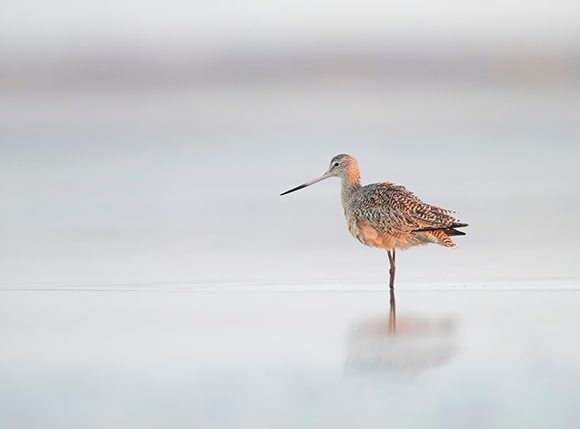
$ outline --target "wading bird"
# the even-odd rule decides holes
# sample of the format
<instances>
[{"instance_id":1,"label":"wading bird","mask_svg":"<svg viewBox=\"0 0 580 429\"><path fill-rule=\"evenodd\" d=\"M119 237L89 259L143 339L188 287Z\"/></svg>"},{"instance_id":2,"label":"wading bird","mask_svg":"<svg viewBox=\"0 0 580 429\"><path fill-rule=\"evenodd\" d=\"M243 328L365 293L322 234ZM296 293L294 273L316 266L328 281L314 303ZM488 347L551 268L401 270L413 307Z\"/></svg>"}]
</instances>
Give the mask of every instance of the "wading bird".
<instances>
[{"instance_id":1,"label":"wading bird","mask_svg":"<svg viewBox=\"0 0 580 429\"><path fill-rule=\"evenodd\" d=\"M389 288L393 289L396 269L395 258L396 249L407 249L411 247L432 243L448 247L457 247L450 236L466 235L455 228L468 226L452 216L452 211L424 203L417 197L402 186L391 183L379 183L362 186L357 161L351 155L341 154L332 158L329 168L322 176L284 192L281 196L304 188L331 177L339 177L342 182L342 202L349 232L363 244L386 250L390 264Z\"/></svg>"}]
</instances>

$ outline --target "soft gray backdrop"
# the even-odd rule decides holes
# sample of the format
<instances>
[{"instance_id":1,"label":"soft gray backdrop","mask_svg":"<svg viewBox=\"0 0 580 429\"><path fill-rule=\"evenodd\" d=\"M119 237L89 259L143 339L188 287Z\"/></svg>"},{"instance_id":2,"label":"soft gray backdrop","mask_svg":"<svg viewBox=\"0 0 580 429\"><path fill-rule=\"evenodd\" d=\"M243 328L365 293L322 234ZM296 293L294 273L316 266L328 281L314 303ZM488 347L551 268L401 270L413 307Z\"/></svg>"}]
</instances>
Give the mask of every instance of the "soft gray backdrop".
<instances>
[{"instance_id":1,"label":"soft gray backdrop","mask_svg":"<svg viewBox=\"0 0 580 429\"><path fill-rule=\"evenodd\" d=\"M347 151L359 159L364 182L391 181L407 186L426 201L454 209L470 226L457 251L429 247L405 252L399 258L400 282L457 284L558 279L580 276L577 218L580 213L579 139L580 135L578 6L566 2L537 4L522 14L520 2L493 3L474 13L453 2L443 2L431 11L395 2L385 11L381 5L341 9L289 4L278 9L255 1L219 12L213 2L166 6L150 1L144 8L127 1L116 4L113 15L105 2L79 11L62 1L43 12L43 5L8 4L0 30L0 278L2 285L185 282L379 282L386 276L387 259L381 251L365 248L348 236L340 208L338 183L330 181L281 199L278 193L322 173L333 155Z\"/></svg>"}]
</instances>

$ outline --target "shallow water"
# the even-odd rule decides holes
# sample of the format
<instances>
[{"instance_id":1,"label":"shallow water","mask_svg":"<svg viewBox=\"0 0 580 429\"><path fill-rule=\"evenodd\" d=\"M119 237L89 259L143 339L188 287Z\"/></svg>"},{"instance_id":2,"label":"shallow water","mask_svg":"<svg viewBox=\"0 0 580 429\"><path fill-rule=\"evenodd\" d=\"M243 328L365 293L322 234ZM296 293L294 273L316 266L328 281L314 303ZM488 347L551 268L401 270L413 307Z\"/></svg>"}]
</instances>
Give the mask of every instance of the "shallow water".
<instances>
[{"instance_id":1,"label":"shallow water","mask_svg":"<svg viewBox=\"0 0 580 429\"><path fill-rule=\"evenodd\" d=\"M0 409L0 426L8 428L118 427L129 428L194 428L398 427L567 428L580 426L578 315L580 282L543 289L538 283L531 288L496 285L492 288L440 288L428 285L402 286L396 295L396 313L392 314L388 294L379 284L261 285L223 285L211 288L195 285L126 285L121 290L103 285L30 288L0 291Z\"/></svg>"},{"instance_id":2,"label":"shallow water","mask_svg":"<svg viewBox=\"0 0 580 429\"><path fill-rule=\"evenodd\" d=\"M580 214L578 88L434 88L322 85L315 83L275 87L199 88L153 91L7 92L0 107L0 213L0 428L351 428L404 427L461 428L580 428L577 310L580 299L579 229L574 227ZM456 251L433 246L398 254L396 318L392 317L384 281L388 264L385 253L359 245L347 232L339 199L339 183L329 181L281 199L278 193L324 172L331 156L345 151L359 158L364 183L391 181L407 186L425 201L453 209L469 226Z\"/></svg>"},{"instance_id":3,"label":"shallow water","mask_svg":"<svg viewBox=\"0 0 580 429\"><path fill-rule=\"evenodd\" d=\"M330 278L366 283L383 279L387 270L387 255L353 241L346 228L337 179L279 198L279 193L323 173L333 155L346 151L358 158L364 184L389 180L406 186L424 201L457 211L458 218L470 224L466 237L457 237L458 251L434 247L413 249L398 256L398 275L401 282L457 284L580 278L579 251L580 229L572 227L580 216L580 197L578 87L525 92L506 88L393 88L389 86L350 90L339 84L330 87L304 84L295 87L219 89L213 88L134 93L112 90L100 92L8 93L0 110L0 213L0 285L113 283L224 282L316 282Z\"/></svg>"}]
</instances>

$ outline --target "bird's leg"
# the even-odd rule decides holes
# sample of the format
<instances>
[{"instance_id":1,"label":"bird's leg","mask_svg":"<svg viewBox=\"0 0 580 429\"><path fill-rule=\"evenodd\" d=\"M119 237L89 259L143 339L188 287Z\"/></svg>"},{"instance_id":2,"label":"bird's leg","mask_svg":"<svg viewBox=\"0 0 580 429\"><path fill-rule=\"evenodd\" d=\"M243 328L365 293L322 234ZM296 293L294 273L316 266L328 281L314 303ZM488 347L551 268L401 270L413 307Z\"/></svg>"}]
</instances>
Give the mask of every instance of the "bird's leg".
<instances>
[{"instance_id":1,"label":"bird's leg","mask_svg":"<svg viewBox=\"0 0 580 429\"><path fill-rule=\"evenodd\" d=\"M390 273L389 286L390 290L394 289L394 283L396 267L395 264L395 250L393 247L392 251L388 250L387 252L390 264L389 275Z\"/></svg>"},{"instance_id":2,"label":"bird's leg","mask_svg":"<svg viewBox=\"0 0 580 429\"><path fill-rule=\"evenodd\" d=\"M394 290L395 275L396 269L396 251L394 247L392 250L392 265L391 269L392 271L390 279L390 288Z\"/></svg>"}]
</instances>

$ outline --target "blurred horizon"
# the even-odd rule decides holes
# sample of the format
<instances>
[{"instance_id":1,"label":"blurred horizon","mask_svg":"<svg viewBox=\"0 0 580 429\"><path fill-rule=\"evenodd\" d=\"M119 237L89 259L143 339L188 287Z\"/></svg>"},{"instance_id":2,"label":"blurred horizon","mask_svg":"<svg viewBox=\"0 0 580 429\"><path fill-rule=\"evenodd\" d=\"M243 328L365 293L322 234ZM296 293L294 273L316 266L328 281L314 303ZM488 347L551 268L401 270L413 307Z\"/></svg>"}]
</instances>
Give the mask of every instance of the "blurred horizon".
<instances>
[{"instance_id":1,"label":"blurred horizon","mask_svg":"<svg viewBox=\"0 0 580 429\"><path fill-rule=\"evenodd\" d=\"M512 85L526 87L553 85L577 85L580 79L580 43L569 46L538 46L530 43L522 46L472 46L467 43L436 44L431 41L402 45L392 42L357 45L353 44L281 45L273 43L235 44L202 48L188 45L171 45L167 47L134 47L130 45L104 46L92 43L87 47L62 47L52 50L28 50L11 53L0 46L0 87L5 91L55 86L59 90L78 87L104 87L111 85L116 90L135 88L233 84L244 85L256 85L272 83L321 82L328 79L349 82L366 82L378 84L408 84L418 83L466 85Z\"/></svg>"},{"instance_id":2,"label":"blurred horizon","mask_svg":"<svg viewBox=\"0 0 580 429\"><path fill-rule=\"evenodd\" d=\"M233 82L238 84L328 77L401 82L423 81L427 79L481 84L505 81L514 84L521 79L533 82L578 82L580 65L580 5L569 0L526 2L521 0L495 1L466 4L457 0L376 2L371 0L338 4L329 1L272 3L261 0L226 2L198 0L193 2L148 0L140 2L133 0L90 2L58 0L47 4L32 2L5 2L0 20L0 87L5 90L18 85L56 85L60 88L76 84L173 85Z\"/></svg>"}]
</instances>

